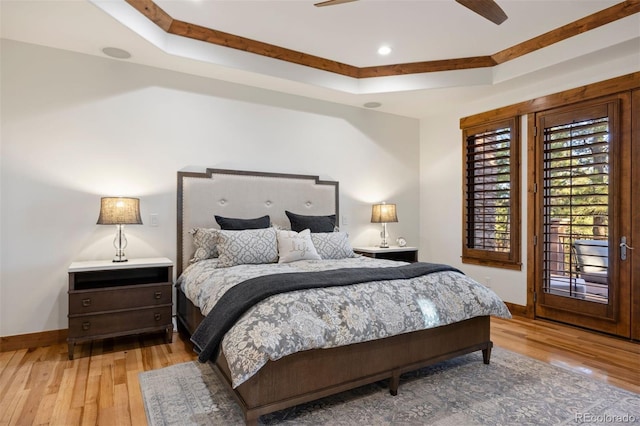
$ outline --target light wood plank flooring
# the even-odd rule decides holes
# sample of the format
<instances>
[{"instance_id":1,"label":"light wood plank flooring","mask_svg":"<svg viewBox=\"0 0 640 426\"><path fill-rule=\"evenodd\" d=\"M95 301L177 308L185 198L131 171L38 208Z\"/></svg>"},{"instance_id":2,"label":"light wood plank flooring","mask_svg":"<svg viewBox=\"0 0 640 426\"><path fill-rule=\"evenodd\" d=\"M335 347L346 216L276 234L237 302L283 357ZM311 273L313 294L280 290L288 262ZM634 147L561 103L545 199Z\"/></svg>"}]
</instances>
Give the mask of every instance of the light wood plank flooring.
<instances>
[{"instance_id":1,"label":"light wood plank flooring","mask_svg":"<svg viewBox=\"0 0 640 426\"><path fill-rule=\"evenodd\" d=\"M67 344L0 353L0 425L94 425L145 425L146 421L137 373L195 359L190 343L175 333L173 344L162 344L162 336L128 337L78 345L74 361L67 360ZM511 320L492 320L492 339L496 346L511 350L635 392L640 394L640 344L589 332L550 322L515 318Z\"/></svg>"},{"instance_id":2,"label":"light wood plank flooring","mask_svg":"<svg viewBox=\"0 0 640 426\"><path fill-rule=\"evenodd\" d=\"M640 394L640 343L601 334L544 320L531 320L515 316L512 320L491 319L491 338L495 345L572 371Z\"/></svg>"}]
</instances>

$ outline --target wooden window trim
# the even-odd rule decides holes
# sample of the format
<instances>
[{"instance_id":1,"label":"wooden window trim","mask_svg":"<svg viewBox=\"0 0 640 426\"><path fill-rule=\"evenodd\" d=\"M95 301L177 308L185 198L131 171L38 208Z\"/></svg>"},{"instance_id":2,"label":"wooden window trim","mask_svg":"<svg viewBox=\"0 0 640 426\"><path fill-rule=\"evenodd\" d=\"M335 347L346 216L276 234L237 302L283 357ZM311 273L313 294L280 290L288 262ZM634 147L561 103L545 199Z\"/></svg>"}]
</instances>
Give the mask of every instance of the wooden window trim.
<instances>
[{"instance_id":1,"label":"wooden window trim","mask_svg":"<svg viewBox=\"0 0 640 426\"><path fill-rule=\"evenodd\" d=\"M586 85L514 104L502 107L482 113L472 115L460 119L460 128L462 129L494 121L506 119L516 116L529 115L549 109L561 106L565 106L604 96L623 92L629 90L637 89L640 85L640 71L603 81Z\"/></svg>"},{"instance_id":2,"label":"wooden window trim","mask_svg":"<svg viewBox=\"0 0 640 426\"><path fill-rule=\"evenodd\" d=\"M463 146L462 160L463 164L463 188L462 259L463 263L517 270L521 270L522 265L521 258L521 226L520 173L520 127L519 118L514 116L507 119L489 122L479 125L462 128ZM475 249L468 247L467 243L468 219L468 203L467 178L469 173L467 159L468 141L471 136L505 127L509 127L511 135L510 152L510 214L509 223L510 231L508 252Z\"/></svg>"}]
</instances>

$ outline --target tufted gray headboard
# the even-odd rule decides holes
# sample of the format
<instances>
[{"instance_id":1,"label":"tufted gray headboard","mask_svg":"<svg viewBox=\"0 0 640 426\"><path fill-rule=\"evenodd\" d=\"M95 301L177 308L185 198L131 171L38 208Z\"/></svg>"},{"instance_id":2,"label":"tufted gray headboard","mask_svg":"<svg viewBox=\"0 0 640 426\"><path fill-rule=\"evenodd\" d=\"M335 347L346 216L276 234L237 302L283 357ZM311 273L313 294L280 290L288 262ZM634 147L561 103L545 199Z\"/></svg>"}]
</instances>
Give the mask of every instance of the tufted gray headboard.
<instances>
[{"instance_id":1,"label":"tufted gray headboard","mask_svg":"<svg viewBox=\"0 0 640 426\"><path fill-rule=\"evenodd\" d=\"M253 218L269 215L273 224L286 228L290 226L285 210L304 215L323 215L336 214L336 223L339 217L339 182L321 180L316 176L240 171L209 168L202 172L178 171L177 202L177 271L178 277L188 265L194 251L190 229L198 227L219 228L213 215L240 218Z\"/></svg>"}]
</instances>

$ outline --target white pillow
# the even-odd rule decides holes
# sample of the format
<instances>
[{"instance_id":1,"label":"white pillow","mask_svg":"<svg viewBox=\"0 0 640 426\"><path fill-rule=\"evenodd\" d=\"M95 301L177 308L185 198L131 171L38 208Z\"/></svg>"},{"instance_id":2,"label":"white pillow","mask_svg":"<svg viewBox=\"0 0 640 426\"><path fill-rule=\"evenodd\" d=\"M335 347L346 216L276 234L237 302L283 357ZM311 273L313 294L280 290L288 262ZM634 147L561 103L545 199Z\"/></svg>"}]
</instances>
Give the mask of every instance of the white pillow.
<instances>
[{"instance_id":1,"label":"white pillow","mask_svg":"<svg viewBox=\"0 0 640 426\"><path fill-rule=\"evenodd\" d=\"M320 260L321 258L317 252L311 239L311 234L309 228L300 232L281 230L277 231L278 250L279 258L279 263L285 263L303 260Z\"/></svg>"},{"instance_id":2,"label":"white pillow","mask_svg":"<svg viewBox=\"0 0 640 426\"><path fill-rule=\"evenodd\" d=\"M210 228L194 228L189 231L193 238L193 242L196 249L194 253L193 258L189 261L193 263L210 258L214 258L218 256L217 247L218 229Z\"/></svg>"},{"instance_id":3,"label":"white pillow","mask_svg":"<svg viewBox=\"0 0 640 426\"><path fill-rule=\"evenodd\" d=\"M228 267L243 264L256 264L273 263L278 260L278 251L276 233L275 228L271 227L270 228L243 230L239 231L223 230L218 231L218 241L217 248L219 255L218 267Z\"/></svg>"},{"instance_id":4,"label":"white pillow","mask_svg":"<svg viewBox=\"0 0 640 426\"><path fill-rule=\"evenodd\" d=\"M345 258L356 257L352 247L348 239L348 234L345 232L330 232L328 233L312 233L311 236L312 241L318 253L322 259L341 259Z\"/></svg>"}]
</instances>

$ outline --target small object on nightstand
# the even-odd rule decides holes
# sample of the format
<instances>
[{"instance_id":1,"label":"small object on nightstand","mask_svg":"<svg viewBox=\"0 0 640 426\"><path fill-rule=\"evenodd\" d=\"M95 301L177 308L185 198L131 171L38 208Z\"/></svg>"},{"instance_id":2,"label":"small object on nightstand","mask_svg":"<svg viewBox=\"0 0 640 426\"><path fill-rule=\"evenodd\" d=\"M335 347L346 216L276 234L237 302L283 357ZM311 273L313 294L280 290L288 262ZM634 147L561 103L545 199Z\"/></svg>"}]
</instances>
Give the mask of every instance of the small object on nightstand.
<instances>
[{"instance_id":1,"label":"small object on nightstand","mask_svg":"<svg viewBox=\"0 0 640 426\"><path fill-rule=\"evenodd\" d=\"M355 253L368 257L374 258L410 262L418 262L418 248L414 247L404 247L392 246L387 248L373 247L354 247L353 249Z\"/></svg>"},{"instance_id":2,"label":"small object on nightstand","mask_svg":"<svg viewBox=\"0 0 640 426\"><path fill-rule=\"evenodd\" d=\"M75 344L81 342L120 336L164 331L166 343L172 342L173 330L172 316L173 306L173 262L167 258L149 258L145 259L133 259L125 263L115 263L109 260L96 261L74 262L68 267L69 279L69 311L68 350L69 359L73 359Z\"/></svg>"},{"instance_id":3,"label":"small object on nightstand","mask_svg":"<svg viewBox=\"0 0 640 426\"><path fill-rule=\"evenodd\" d=\"M398 237L396 241L397 241L399 247L406 247L407 243L405 238L403 237Z\"/></svg>"}]
</instances>

